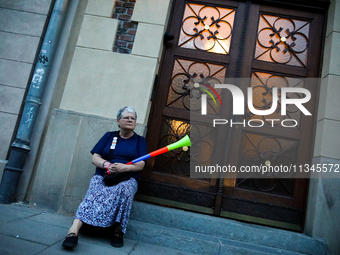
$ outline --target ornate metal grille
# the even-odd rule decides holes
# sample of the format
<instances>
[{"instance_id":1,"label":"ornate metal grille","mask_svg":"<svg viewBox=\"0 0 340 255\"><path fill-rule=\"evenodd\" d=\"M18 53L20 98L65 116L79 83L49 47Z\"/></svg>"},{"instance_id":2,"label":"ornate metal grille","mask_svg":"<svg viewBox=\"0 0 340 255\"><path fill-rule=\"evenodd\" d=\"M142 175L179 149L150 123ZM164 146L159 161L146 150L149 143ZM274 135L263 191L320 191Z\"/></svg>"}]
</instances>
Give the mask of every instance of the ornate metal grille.
<instances>
[{"instance_id":1,"label":"ornate metal grille","mask_svg":"<svg viewBox=\"0 0 340 255\"><path fill-rule=\"evenodd\" d=\"M296 120L296 123L289 123L292 121L287 120L286 125L293 126L297 123L294 129L298 129L300 124L301 112L296 105L292 104L287 105L287 110L286 108L287 115L281 115L281 88L286 87L304 87L305 85L304 79L300 78L291 77L274 74L263 72L259 72L253 71L250 85L253 89L253 104L255 109L262 110L266 110L271 108L273 100L272 91L274 87L278 88L278 104L275 112L269 115L261 116L255 115L251 113L248 108L247 115L247 119L262 119L266 124L274 126L280 125L281 121L285 119L292 119ZM288 93L286 98L300 98L304 96L297 93ZM267 121L271 119L275 119L275 122Z\"/></svg>"},{"instance_id":2,"label":"ornate metal grille","mask_svg":"<svg viewBox=\"0 0 340 255\"><path fill-rule=\"evenodd\" d=\"M152 171L155 171L190 178L190 159L201 165L209 165L212 159L215 133L213 128L201 125L191 124L187 122L174 119L165 118L163 121L161 137L159 148L166 146L171 143L176 142L188 134L192 145L187 152L181 148L165 153L155 158L155 165Z\"/></svg>"},{"instance_id":3,"label":"ornate metal grille","mask_svg":"<svg viewBox=\"0 0 340 255\"><path fill-rule=\"evenodd\" d=\"M178 45L180 47L200 50L222 54L228 54L230 46L230 42L232 34L235 12L236 11L232 9L189 3L187 3L185 9L181 31Z\"/></svg>"},{"instance_id":4,"label":"ornate metal grille","mask_svg":"<svg viewBox=\"0 0 340 255\"><path fill-rule=\"evenodd\" d=\"M270 62L290 65L303 67L307 67L308 48L310 24L310 21L307 21L284 17L261 14L259 22L255 55L255 59L258 60Z\"/></svg>"},{"instance_id":5,"label":"ornate metal grille","mask_svg":"<svg viewBox=\"0 0 340 255\"><path fill-rule=\"evenodd\" d=\"M247 132L243 133L241 155L239 162L240 166L258 166L263 165L280 166L280 165L287 166L296 164L296 159L298 143L295 141L253 134ZM277 178L263 179L265 178L256 179L256 173L250 173L248 178L237 179L236 186L248 189L288 196L293 196L294 185L295 181L291 179L289 175L285 176L280 172L280 177L287 177L278 179Z\"/></svg>"},{"instance_id":6,"label":"ornate metal grille","mask_svg":"<svg viewBox=\"0 0 340 255\"><path fill-rule=\"evenodd\" d=\"M225 66L207 63L198 62L181 59L176 59L175 61L167 102L167 106L173 107L175 108L196 111L200 110L201 106L201 95L203 92L195 85L211 87L218 83L222 83L225 76L226 68ZM214 99L217 100L215 95L211 95L215 98L208 97L208 108L207 112L213 114L218 112L220 105L214 105ZM216 89L217 93L221 95L221 89Z\"/></svg>"}]
</instances>

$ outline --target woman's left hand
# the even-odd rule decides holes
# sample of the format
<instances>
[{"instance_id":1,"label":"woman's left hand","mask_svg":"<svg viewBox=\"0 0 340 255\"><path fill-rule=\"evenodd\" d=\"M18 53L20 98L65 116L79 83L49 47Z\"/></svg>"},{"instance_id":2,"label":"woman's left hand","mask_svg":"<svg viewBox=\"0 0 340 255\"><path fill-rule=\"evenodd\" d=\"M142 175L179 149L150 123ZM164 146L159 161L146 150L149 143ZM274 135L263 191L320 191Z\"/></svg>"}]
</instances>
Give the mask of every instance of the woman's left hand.
<instances>
[{"instance_id":1,"label":"woman's left hand","mask_svg":"<svg viewBox=\"0 0 340 255\"><path fill-rule=\"evenodd\" d=\"M143 169L145 165L145 162L143 161L141 161L134 164L127 165L122 163L114 163L110 165L109 170L111 174L113 174L125 172L131 171L132 172L139 171Z\"/></svg>"},{"instance_id":2,"label":"woman's left hand","mask_svg":"<svg viewBox=\"0 0 340 255\"><path fill-rule=\"evenodd\" d=\"M129 171L129 165L124 164L120 163L115 163L113 164L109 167L109 170L112 175L113 174Z\"/></svg>"}]
</instances>

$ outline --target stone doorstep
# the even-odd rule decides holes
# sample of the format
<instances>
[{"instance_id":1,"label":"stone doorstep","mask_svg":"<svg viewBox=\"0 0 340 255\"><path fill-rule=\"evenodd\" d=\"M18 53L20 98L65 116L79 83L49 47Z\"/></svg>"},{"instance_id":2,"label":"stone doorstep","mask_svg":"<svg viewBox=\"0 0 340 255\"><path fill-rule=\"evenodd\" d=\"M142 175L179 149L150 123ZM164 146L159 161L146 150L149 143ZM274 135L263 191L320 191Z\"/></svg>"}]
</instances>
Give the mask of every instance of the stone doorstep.
<instances>
[{"instance_id":1,"label":"stone doorstep","mask_svg":"<svg viewBox=\"0 0 340 255\"><path fill-rule=\"evenodd\" d=\"M191 252L195 254L216 255L221 254L244 255L248 254L255 255L271 255L275 254L286 255L300 255L305 254L296 252L279 249L231 240L214 237L208 235L171 228L144 222L134 220L130 220L128 229L125 237L129 239L167 248L171 248L185 252Z\"/></svg>"},{"instance_id":2,"label":"stone doorstep","mask_svg":"<svg viewBox=\"0 0 340 255\"><path fill-rule=\"evenodd\" d=\"M129 226L127 231L127 237L132 239L168 247L174 246L178 249L185 251L189 246L193 250L199 250L202 245L211 248L204 252L213 252L217 252L224 247L233 247L237 249L248 247L262 250L262 255L265 249L270 249L271 254L308 254L315 255L326 254L326 244L321 240L309 237L303 234L294 232L235 221L181 210L163 207L136 201L134 201L131 212ZM181 236L180 240L177 236Z\"/></svg>"}]
</instances>

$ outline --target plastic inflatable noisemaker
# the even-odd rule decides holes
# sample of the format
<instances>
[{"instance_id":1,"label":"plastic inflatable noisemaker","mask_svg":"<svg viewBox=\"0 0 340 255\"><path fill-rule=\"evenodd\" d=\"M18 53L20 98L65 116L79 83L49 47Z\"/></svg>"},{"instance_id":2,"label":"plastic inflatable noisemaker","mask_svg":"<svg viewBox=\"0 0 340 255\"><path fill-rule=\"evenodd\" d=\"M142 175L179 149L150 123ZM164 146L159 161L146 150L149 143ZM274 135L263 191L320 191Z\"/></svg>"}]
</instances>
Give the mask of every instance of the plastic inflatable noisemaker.
<instances>
[{"instance_id":1,"label":"plastic inflatable noisemaker","mask_svg":"<svg viewBox=\"0 0 340 255\"><path fill-rule=\"evenodd\" d=\"M162 148L145 155L138 158L127 163L126 164L128 165L136 163L140 161L148 159L148 158L157 156L172 150L182 147L187 146L191 146L191 142L189 136L187 135L180 140L176 142Z\"/></svg>"}]
</instances>

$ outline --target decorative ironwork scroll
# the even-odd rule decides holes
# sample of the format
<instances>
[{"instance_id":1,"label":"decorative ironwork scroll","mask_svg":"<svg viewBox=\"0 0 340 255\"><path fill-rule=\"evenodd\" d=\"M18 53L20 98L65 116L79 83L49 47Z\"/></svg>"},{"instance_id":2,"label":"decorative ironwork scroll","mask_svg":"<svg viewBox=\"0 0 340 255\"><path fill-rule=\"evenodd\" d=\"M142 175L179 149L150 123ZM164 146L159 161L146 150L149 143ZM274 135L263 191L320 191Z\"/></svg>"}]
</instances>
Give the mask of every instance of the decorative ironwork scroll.
<instances>
[{"instance_id":1,"label":"decorative ironwork scroll","mask_svg":"<svg viewBox=\"0 0 340 255\"><path fill-rule=\"evenodd\" d=\"M276 166L288 166L296 164L298 145L297 141L293 141L284 139L280 139L273 137L244 133L243 135L242 142L241 155L239 161L241 166L269 166L267 165ZM279 178L275 178L275 173L270 173L272 178L260 178L256 179L257 174L249 172L249 178L238 178L236 185L238 187L265 192L287 196L293 196L293 194L295 179L290 178L292 173L287 173L286 176L281 171Z\"/></svg>"},{"instance_id":2,"label":"decorative ironwork scroll","mask_svg":"<svg viewBox=\"0 0 340 255\"><path fill-rule=\"evenodd\" d=\"M303 67L307 67L308 48L310 24L310 21L301 20L290 18L271 15L261 14L259 22L255 55L255 59L258 60L270 62L290 65Z\"/></svg>"},{"instance_id":3,"label":"decorative ironwork scroll","mask_svg":"<svg viewBox=\"0 0 340 255\"><path fill-rule=\"evenodd\" d=\"M161 137L159 146L160 148L177 141L184 137L186 135L190 135L191 145L186 152L181 148L176 149L165 153L155 158L155 162L154 171L190 178L190 160L193 160L201 165L210 164L212 159L215 133L213 128L201 125L191 124L187 122L174 119L167 119L169 118L163 120Z\"/></svg>"},{"instance_id":4,"label":"decorative ironwork scroll","mask_svg":"<svg viewBox=\"0 0 340 255\"><path fill-rule=\"evenodd\" d=\"M222 54L229 54L230 43L233 27L235 13L234 9L223 8L197 4L187 3L185 9L181 31L178 45L180 47L200 50Z\"/></svg>"},{"instance_id":5,"label":"decorative ironwork scroll","mask_svg":"<svg viewBox=\"0 0 340 255\"><path fill-rule=\"evenodd\" d=\"M288 104L286 108L286 115L281 115L281 88L286 87L304 87L305 85L304 79L300 78L286 76L262 72L253 71L250 85L253 89L253 104L255 109L260 110L266 110L271 108L273 99L272 93L273 87L278 88L278 104L275 112L269 115L261 116L255 115L250 112L248 108L247 113L247 120L254 119L262 119L264 123L269 125L276 126L280 125L281 121L285 119L288 121L285 123L295 129L299 128L300 124L301 116L301 112L295 104ZM287 98L293 99L294 98L300 98L305 96L299 93L287 93ZM293 119L297 122L291 123L288 119ZM275 122L267 121L275 119ZM294 128L293 126L296 124Z\"/></svg>"},{"instance_id":6,"label":"decorative ironwork scroll","mask_svg":"<svg viewBox=\"0 0 340 255\"><path fill-rule=\"evenodd\" d=\"M213 87L217 84L222 83L225 76L226 68L225 66L207 63L198 62L181 59L176 59L174 65L172 77L167 102L167 106L186 110L197 111L201 109L201 96L203 92L196 85L198 84L202 87L209 86ZM217 100L216 95L213 95L215 99L208 97L208 108L207 113L216 114L219 110L220 105L214 106L213 99ZM221 89L216 89L217 93L221 94Z\"/></svg>"}]
</instances>

